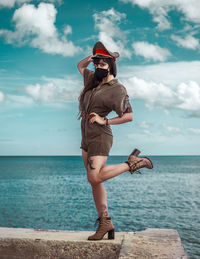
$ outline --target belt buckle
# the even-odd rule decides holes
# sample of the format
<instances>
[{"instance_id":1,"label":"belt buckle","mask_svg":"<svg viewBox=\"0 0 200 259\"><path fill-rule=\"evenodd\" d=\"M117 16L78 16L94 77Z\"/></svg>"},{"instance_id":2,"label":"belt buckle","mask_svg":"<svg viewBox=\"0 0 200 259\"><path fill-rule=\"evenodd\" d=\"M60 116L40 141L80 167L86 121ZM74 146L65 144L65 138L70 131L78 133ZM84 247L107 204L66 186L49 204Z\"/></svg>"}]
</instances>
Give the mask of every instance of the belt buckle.
<instances>
[{"instance_id":1,"label":"belt buckle","mask_svg":"<svg viewBox=\"0 0 200 259\"><path fill-rule=\"evenodd\" d=\"M86 114L86 118L90 118L89 119L95 116L94 114Z\"/></svg>"}]
</instances>

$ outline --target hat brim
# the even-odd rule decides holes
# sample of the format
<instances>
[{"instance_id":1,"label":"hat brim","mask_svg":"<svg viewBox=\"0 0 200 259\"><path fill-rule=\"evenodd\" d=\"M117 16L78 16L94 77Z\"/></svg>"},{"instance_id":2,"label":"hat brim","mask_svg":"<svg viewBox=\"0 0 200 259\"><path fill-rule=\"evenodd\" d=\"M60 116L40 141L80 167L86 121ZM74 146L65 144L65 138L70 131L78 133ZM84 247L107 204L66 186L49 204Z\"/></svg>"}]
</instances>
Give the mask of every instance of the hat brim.
<instances>
[{"instance_id":1,"label":"hat brim","mask_svg":"<svg viewBox=\"0 0 200 259\"><path fill-rule=\"evenodd\" d=\"M112 58L112 57L98 54L93 55L91 58L94 59L101 59L108 58Z\"/></svg>"},{"instance_id":2,"label":"hat brim","mask_svg":"<svg viewBox=\"0 0 200 259\"><path fill-rule=\"evenodd\" d=\"M96 56L94 55L98 55L100 54L95 54L97 49L101 49L105 50L109 53L111 57L116 58L120 57L119 56L119 53L117 52L112 52L107 49L102 42L98 41L99 42L96 42L93 48L93 55ZM109 59L109 56L105 56L103 57L108 57Z\"/></svg>"}]
</instances>

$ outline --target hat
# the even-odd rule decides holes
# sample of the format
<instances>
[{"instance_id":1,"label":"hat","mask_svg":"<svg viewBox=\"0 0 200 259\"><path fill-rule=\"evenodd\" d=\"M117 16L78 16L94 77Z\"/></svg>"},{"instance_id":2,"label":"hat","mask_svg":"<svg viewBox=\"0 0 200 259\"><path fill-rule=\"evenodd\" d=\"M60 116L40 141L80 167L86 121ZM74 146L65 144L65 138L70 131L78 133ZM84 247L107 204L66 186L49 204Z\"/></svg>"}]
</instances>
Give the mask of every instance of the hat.
<instances>
[{"instance_id":1,"label":"hat","mask_svg":"<svg viewBox=\"0 0 200 259\"><path fill-rule=\"evenodd\" d=\"M103 44L103 43L99 41L97 42L96 42L93 48L93 54L92 58L113 58L115 61L118 56L119 58L119 53L117 52L112 52L108 50L107 49Z\"/></svg>"}]
</instances>

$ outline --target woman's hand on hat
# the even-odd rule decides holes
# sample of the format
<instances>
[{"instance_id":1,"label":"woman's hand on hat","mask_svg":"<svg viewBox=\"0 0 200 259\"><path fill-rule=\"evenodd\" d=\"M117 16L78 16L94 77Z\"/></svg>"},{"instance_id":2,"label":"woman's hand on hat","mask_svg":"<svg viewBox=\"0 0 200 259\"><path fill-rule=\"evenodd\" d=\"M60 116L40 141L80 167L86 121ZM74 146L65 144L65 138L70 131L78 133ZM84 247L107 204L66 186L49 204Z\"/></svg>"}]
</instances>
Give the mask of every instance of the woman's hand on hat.
<instances>
[{"instance_id":1,"label":"woman's hand on hat","mask_svg":"<svg viewBox=\"0 0 200 259\"><path fill-rule=\"evenodd\" d=\"M94 55L90 55L88 59L88 62L93 62L92 56Z\"/></svg>"},{"instance_id":2,"label":"woman's hand on hat","mask_svg":"<svg viewBox=\"0 0 200 259\"><path fill-rule=\"evenodd\" d=\"M96 122L101 125L105 125L106 121L105 121L104 117L99 116L97 113L93 112L89 114L94 116L88 121L93 124L95 122Z\"/></svg>"}]
</instances>

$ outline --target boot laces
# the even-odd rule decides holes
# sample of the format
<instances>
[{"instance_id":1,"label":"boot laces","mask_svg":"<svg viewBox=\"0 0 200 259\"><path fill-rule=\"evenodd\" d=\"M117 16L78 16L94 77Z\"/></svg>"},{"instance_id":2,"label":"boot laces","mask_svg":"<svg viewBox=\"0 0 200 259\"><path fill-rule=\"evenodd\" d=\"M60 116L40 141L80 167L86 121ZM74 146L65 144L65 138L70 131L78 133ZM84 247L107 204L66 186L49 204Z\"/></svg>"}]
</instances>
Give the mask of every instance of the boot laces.
<instances>
[{"instance_id":1,"label":"boot laces","mask_svg":"<svg viewBox=\"0 0 200 259\"><path fill-rule=\"evenodd\" d=\"M143 159L139 160L134 163L133 163L131 167L136 167L138 163L142 162L144 160L141 160ZM135 170L134 173L138 174L142 174L140 170L138 169L139 170Z\"/></svg>"},{"instance_id":2,"label":"boot laces","mask_svg":"<svg viewBox=\"0 0 200 259\"><path fill-rule=\"evenodd\" d=\"M99 225L100 225L100 221L101 223L100 218L101 217L98 217L95 222L94 226L95 228L97 224L99 221Z\"/></svg>"}]
</instances>

